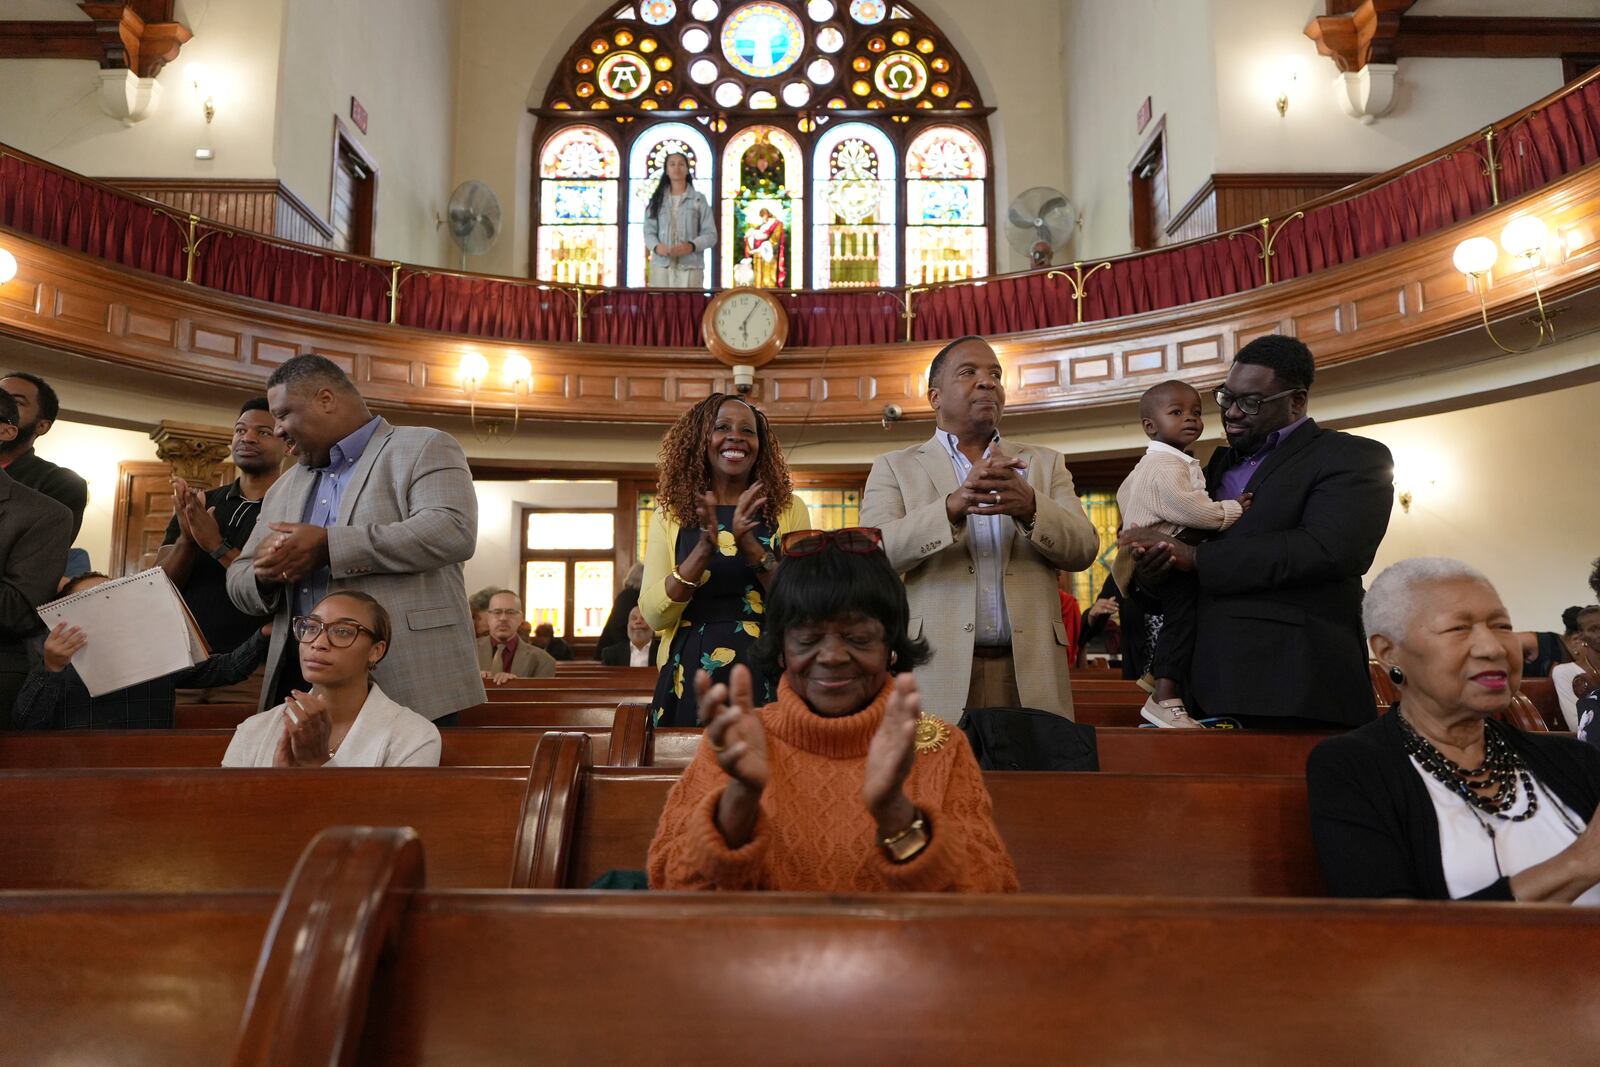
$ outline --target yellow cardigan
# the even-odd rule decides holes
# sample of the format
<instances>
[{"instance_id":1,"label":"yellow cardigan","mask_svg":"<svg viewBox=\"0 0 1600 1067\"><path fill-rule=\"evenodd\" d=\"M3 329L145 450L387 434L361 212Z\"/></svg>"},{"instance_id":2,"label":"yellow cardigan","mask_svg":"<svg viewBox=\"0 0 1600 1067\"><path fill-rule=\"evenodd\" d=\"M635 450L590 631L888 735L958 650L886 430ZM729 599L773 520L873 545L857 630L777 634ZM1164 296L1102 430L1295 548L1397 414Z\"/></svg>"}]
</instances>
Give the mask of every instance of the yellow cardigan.
<instances>
[{"instance_id":1,"label":"yellow cardigan","mask_svg":"<svg viewBox=\"0 0 1600 1067\"><path fill-rule=\"evenodd\" d=\"M675 548L681 525L659 505L653 512L649 526L639 607L646 621L661 639L658 652L658 665L665 665L670 657L670 647L688 602L677 602L668 597L666 583L676 564ZM793 495L789 506L779 519L778 530L780 536L789 532L809 528L809 514L805 504L798 495Z\"/></svg>"}]
</instances>

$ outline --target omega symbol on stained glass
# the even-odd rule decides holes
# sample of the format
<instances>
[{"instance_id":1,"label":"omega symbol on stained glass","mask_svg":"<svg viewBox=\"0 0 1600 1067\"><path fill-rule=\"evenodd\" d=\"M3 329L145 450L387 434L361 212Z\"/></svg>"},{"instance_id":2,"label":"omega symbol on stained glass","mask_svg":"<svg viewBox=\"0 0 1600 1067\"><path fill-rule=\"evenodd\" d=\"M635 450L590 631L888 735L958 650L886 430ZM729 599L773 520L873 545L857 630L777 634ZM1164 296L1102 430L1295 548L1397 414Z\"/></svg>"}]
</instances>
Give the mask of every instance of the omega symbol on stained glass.
<instances>
[{"instance_id":1,"label":"omega symbol on stained glass","mask_svg":"<svg viewBox=\"0 0 1600 1067\"><path fill-rule=\"evenodd\" d=\"M601 90L608 97L618 100L630 100L642 95L647 89L651 81L651 69L647 61L640 56L629 52L617 52L606 58L599 66L598 77Z\"/></svg>"}]
</instances>

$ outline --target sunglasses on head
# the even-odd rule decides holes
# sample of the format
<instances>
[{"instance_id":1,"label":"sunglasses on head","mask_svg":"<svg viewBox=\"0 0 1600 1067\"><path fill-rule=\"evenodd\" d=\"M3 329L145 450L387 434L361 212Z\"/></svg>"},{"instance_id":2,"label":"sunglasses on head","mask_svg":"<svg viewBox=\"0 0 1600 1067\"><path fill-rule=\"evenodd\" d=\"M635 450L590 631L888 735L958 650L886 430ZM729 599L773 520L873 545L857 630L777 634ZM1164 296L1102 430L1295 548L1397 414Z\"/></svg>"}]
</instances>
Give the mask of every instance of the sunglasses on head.
<instances>
[{"instance_id":1,"label":"sunglasses on head","mask_svg":"<svg viewBox=\"0 0 1600 1067\"><path fill-rule=\"evenodd\" d=\"M788 557L802 557L818 554L831 545L841 551L856 554L866 555L882 549L882 534L877 528L851 527L830 531L817 529L794 531L784 535L780 543L783 556Z\"/></svg>"}]
</instances>

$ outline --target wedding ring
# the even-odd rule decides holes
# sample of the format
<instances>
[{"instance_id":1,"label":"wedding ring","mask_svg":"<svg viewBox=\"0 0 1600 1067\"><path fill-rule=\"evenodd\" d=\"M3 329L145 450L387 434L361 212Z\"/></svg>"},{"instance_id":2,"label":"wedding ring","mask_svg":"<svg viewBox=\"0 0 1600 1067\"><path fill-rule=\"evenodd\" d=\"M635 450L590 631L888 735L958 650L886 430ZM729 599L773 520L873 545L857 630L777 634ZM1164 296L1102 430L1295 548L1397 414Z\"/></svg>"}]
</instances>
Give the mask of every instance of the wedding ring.
<instances>
[{"instance_id":1,"label":"wedding ring","mask_svg":"<svg viewBox=\"0 0 1600 1067\"><path fill-rule=\"evenodd\" d=\"M996 500L1000 499L1001 495L1001 491L997 489L993 489L991 492L992 497Z\"/></svg>"}]
</instances>

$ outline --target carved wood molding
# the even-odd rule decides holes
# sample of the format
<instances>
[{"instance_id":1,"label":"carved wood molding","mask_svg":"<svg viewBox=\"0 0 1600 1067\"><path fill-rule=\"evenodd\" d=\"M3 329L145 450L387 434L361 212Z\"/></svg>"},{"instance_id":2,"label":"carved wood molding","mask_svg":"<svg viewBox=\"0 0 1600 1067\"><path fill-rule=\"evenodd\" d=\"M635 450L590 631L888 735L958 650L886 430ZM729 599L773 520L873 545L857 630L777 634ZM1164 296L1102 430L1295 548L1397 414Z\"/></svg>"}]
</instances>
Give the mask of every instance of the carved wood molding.
<instances>
[{"instance_id":1,"label":"carved wood molding","mask_svg":"<svg viewBox=\"0 0 1600 1067\"><path fill-rule=\"evenodd\" d=\"M173 475L198 488L210 488L223 483L231 466L231 431L221 427L183 423L163 419L149 435L157 447L158 458L169 465Z\"/></svg>"},{"instance_id":2,"label":"carved wood molding","mask_svg":"<svg viewBox=\"0 0 1600 1067\"><path fill-rule=\"evenodd\" d=\"M1373 63L1391 64L1408 57L1463 58L1554 58L1600 52L1600 18L1532 18L1520 16L1414 16L1406 14L1416 0L1329 0L1327 14L1312 19L1303 32L1316 43L1319 54L1332 58L1341 72L1354 73Z\"/></svg>"},{"instance_id":3,"label":"carved wood molding","mask_svg":"<svg viewBox=\"0 0 1600 1067\"><path fill-rule=\"evenodd\" d=\"M312 313L228 295L113 266L10 231L0 231L0 241L19 258L20 275L0 290L0 333L117 364L147 375L153 393L174 375L237 394L260 391L272 369L296 354L316 351L343 367L377 406L418 416L467 414L469 402L458 386L461 352L476 349L496 363L512 351L527 356L536 370L532 394L521 396L521 415L559 421L665 424L709 392L731 390L730 372L701 349L654 350L586 344L516 344L428 332ZM1295 333L1311 346L1321 366L1341 364L1480 326L1478 298L1451 263L1453 248L1466 235L1497 235L1512 215L1536 212L1567 245L1567 257L1540 272L1546 301L1600 287L1600 165L1591 165L1537 192L1451 228L1342 266L1214 300L1144 314L995 338L1007 368L1008 412L1063 412L1129 402L1160 377L1182 377L1204 387L1222 378L1237 348L1266 332ZM924 399L926 366L939 343L787 350L758 376L754 395L777 422L877 423L888 403L900 404L910 420L929 418ZM1490 314L1498 318L1532 306L1533 288L1528 272L1510 272L1508 259L1488 295ZM513 399L495 380L476 395L478 418L508 417Z\"/></svg>"},{"instance_id":4,"label":"carved wood molding","mask_svg":"<svg viewBox=\"0 0 1600 1067\"><path fill-rule=\"evenodd\" d=\"M128 69L141 78L155 78L166 64L176 60L183 45L193 38L191 31L173 19L173 0L123 0L119 2L82 2L77 5L88 17L88 21L0 21L0 58L34 58L88 60L96 61L102 69Z\"/></svg>"}]
</instances>

